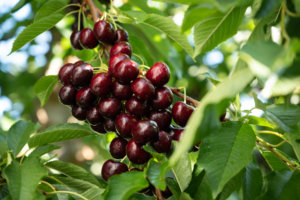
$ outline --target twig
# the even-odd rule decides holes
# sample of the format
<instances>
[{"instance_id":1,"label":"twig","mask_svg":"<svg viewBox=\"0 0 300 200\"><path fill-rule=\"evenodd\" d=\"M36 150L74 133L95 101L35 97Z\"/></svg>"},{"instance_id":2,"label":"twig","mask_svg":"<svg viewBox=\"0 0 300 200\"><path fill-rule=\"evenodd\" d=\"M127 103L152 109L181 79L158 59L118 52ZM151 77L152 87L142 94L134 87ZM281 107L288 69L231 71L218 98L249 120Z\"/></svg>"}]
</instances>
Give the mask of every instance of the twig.
<instances>
[{"instance_id":1,"label":"twig","mask_svg":"<svg viewBox=\"0 0 300 200\"><path fill-rule=\"evenodd\" d=\"M56 191L55 187L53 186L49 183L45 181L41 180L40 182L48 186L54 191Z\"/></svg>"},{"instance_id":2,"label":"twig","mask_svg":"<svg viewBox=\"0 0 300 200\"><path fill-rule=\"evenodd\" d=\"M179 88L171 87L169 87L173 93L179 97L183 100L184 100L184 94L181 93ZM188 96L186 96L186 100L187 102L192 104L196 107L198 106L200 102Z\"/></svg>"},{"instance_id":3,"label":"twig","mask_svg":"<svg viewBox=\"0 0 300 200\"><path fill-rule=\"evenodd\" d=\"M164 199L160 190L161 189L155 188L156 200L164 200Z\"/></svg>"},{"instance_id":4,"label":"twig","mask_svg":"<svg viewBox=\"0 0 300 200\"><path fill-rule=\"evenodd\" d=\"M83 196L82 195L75 192L67 191L54 191L52 192L46 192L47 195L54 194L60 194L58 193L63 194L70 194L78 197L84 200L89 200Z\"/></svg>"},{"instance_id":5,"label":"twig","mask_svg":"<svg viewBox=\"0 0 300 200\"><path fill-rule=\"evenodd\" d=\"M96 23L98 20L98 13L97 8L94 3L93 0L87 0L87 3L90 9L90 11L92 15L93 21Z\"/></svg>"}]
</instances>

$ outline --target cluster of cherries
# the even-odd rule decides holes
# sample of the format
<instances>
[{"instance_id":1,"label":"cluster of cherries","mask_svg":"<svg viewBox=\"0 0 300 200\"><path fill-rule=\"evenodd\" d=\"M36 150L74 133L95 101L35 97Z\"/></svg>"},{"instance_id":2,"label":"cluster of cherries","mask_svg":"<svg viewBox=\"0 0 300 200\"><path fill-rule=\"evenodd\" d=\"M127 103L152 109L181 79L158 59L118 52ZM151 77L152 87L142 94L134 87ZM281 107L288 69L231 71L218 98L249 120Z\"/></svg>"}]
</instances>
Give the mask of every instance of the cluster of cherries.
<instances>
[{"instance_id":1,"label":"cluster of cherries","mask_svg":"<svg viewBox=\"0 0 300 200\"><path fill-rule=\"evenodd\" d=\"M169 153L172 147L172 140L179 140L183 132L185 125L195 108L181 101L176 102L171 109L173 98L173 94L169 87L165 86L168 82L170 78L170 73L169 68L165 63L159 62L153 65L147 72L139 69L139 65L135 61L131 60L132 50L128 40L128 33L122 29L115 31L113 27L107 22L100 20L95 24L94 31L88 29L84 29L80 32L73 32L71 38L71 42L74 48L78 49L83 47L88 48L94 48L98 42L109 44L113 44L109 54L109 63L107 72L101 72L97 73L90 64L80 61L73 64L70 63L63 65L59 72L59 78L63 86L59 92L59 96L60 100L63 104L72 106L72 115L79 120L84 120L89 123L93 130L103 134L107 132L117 132L117 137L110 143L110 152L113 158L118 159L123 159L126 155L130 162L140 165L146 163L151 158L151 154L143 149L143 145L150 144L158 153ZM105 162L102 168L102 177L106 180L112 176L118 174L128 171L127 165L121 162L109 159ZM172 119L180 126L176 126L171 125ZM136 167L129 170L139 170Z\"/></svg>"}]
</instances>

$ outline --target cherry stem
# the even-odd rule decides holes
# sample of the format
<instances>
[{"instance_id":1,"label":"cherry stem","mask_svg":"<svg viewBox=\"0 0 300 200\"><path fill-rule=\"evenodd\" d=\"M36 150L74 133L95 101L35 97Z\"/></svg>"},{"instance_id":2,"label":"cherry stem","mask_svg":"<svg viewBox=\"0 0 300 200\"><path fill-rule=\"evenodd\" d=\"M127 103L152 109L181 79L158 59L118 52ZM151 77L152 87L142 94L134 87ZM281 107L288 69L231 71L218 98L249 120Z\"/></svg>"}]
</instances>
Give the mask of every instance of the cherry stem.
<instances>
[{"instance_id":1,"label":"cherry stem","mask_svg":"<svg viewBox=\"0 0 300 200\"><path fill-rule=\"evenodd\" d=\"M90 11L92 15L93 21L96 23L98 20L98 13L97 8L94 3L93 0L86 0L88 5L90 9Z\"/></svg>"},{"instance_id":2,"label":"cherry stem","mask_svg":"<svg viewBox=\"0 0 300 200\"><path fill-rule=\"evenodd\" d=\"M196 108L200 103L200 102L188 96L181 93L180 90L182 89L174 87L169 87L174 94L183 100L186 98L186 102L189 103L193 104Z\"/></svg>"},{"instance_id":3,"label":"cherry stem","mask_svg":"<svg viewBox=\"0 0 300 200\"><path fill-rule=\"evenodd\" d=\"M164 199L161 193L160 189L156 188L155 187L156 199L159 200L164 200Z\"/></svg>"}]
</instances>

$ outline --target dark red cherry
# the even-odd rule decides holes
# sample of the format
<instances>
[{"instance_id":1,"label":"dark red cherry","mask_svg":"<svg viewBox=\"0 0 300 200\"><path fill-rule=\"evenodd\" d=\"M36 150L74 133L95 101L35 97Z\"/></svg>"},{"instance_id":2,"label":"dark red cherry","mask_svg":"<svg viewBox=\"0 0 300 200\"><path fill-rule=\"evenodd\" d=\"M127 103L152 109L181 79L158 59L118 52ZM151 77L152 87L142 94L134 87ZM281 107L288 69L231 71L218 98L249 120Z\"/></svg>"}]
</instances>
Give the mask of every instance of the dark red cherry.
<instances>
[{"instance_id":1,"label":"dark red cherry","mask_svg":"<svg viewBox=\"0 0 300 200\"><path fill-rule=\"evenodd\" d=\"M101 21L96 22L94 26L94 32L97 39L102 42L105 43L113 44L115 39L115 30L113 26L109 23L103 20L99 20Z\"/></svg>"},{"instance_id":2,"label":"dark red cherry","mask_svg":"<svg viewBox=\"0 0 300 200\"><path fill-rule=\"evenodd\" d=\"M150 68L147 72L146 74L146 78L152 82L152 84L156 86L156 87L160 87L167 83L169 81L170 77L170 72L169 68L166 64L161 62L158 62Z\"/></svg>"},{"instance_id":3,"label":"dark red cherry","mask_svg":"<svg viewBox=\"0 0 300 200\"><path fill-rule=\"evenodd\" d=\"M125 108L126 106L126 109L129 113L138 117L141 117L147 115L148 111L149 110L147 105L146 102L143 101L138 99L135 97L131 97L126 103Z\"/></svg>"},{"instance_id":4,"label":"dark red cherry","mask_svg":"<svg viewBox=\"0 0 300 200\"><path fill-rule=\"evenodd\" d=\"M118 115L115 120L115 125L116 129L120 136L124 137L125 138L132 138L131 131L133 124L138 120L135 117L127 113L122 113Z\"/></svg>"},{"instance_id":5,"label":"dark red cherry","mask_svg":"<svg viewBox=\"0 0 300 200\"><path fill-rule=\"evenodd\" d=\"M186 103L180 101L175 103L172 109L172 115L174 120L177 124L181 126L185 126L195 108L191 106L186 104Z\"/></svg>"},{"instance_id":6,"label":"dark red cherry","mask_svg":"<svg viewBox=\"0 0 300 200\"><path fill-rule=\"evenodd\" d=\"M91 89L94 94L100 97L103 97L107 95L111 92L112 86L113 85L111 76L107 73L102 72L97 74L92 78L90 86Z\"/></svg>"},{"instance_id":7,"label":"dark red cherry","mask_svg":"<svg viewBox=\"0 0 300 200\"><path fill-rule=\"evenodd\" d=\"M127 42L128 40L128 35L127 31L126 31L122 29L118 29L116 32L116 38L115 43L119 43L119 42L123 41Z\"/></svg>"},{"instance_id":8,"label":"dark red cherry","mask_svg":"<svg viewBox=\"0 0 300 200\"><path fill-rule=\"evenodd\" d=\"M152 111L150 114L149 119L155 121L157 124L160 130L165 130L165 131L169 130L169 127L171 123L172 119L172 115L170 111L168 110L164 110L160 111Z\"/></svg>"},{"instance_id":9,"label":"dark red cherry","mask_svg":"<svg viewBox=\"0 0 300 200\"><path fill-rule=\"evenodd\" d=\"M175 132L183 130L182 131L185 129L181 127L175 127L177 126L170 125L169 130L169 132L168 132L172 139L175 140L180 141L176 139L179 137L174 135L178 135L179 132L175 134ZM179 135L181 135L180 133Z\"/></svg>"},{"instance_id":10,"label":"dark red cherry","mask_svg":"<svg viewBox=\"0 0 300 200\"><path fill-rule=\"evenodd\" d=\"M124 85L116 81L113 84L113 95L117 98L121 100L126 100L130 99L130 98L132 95L131 86L129 85Z\"/></svg>"},{"instance_id":11,"label":"dark red cherry","mask_svg":"<svg viewBox=\"0 0 300 200\"><path fill-rule=\"evenodd\" d=\"M59 94L59 98L62 103L66 105L71 105L75 104L77 90L70 84L66 84L68 85L65 85L60 89Z\"/></svg>"},{"instance_id":12,"label":"dark red cherry","mask_svg":"<svg viewBox=\"0 0 300 200\"><path fill-rule=\"evenodd\" d=\"M86 115L87 121L91 124L96 125L102 122L103 122L104 119L103 118L99 112L98 113L98 109L95 105L94 107L90 108L87 113L87 117Z\"/></svg>"},{"instance_id":13,"label":"dark red cherry","mask_svg":"<svg viewBox=\"0 0 300 200\"><path fill-rule=\"evenodd\" d=\"M107 160L103 165L102 167L101 174L103 178L103 179L107 181L110 177L114 175L123 173L124 172L128 171L128 167L124 163L118 162L111 160Z\"/></svg>"},{"instance_id":14,"label":"dark red cherry","mask_svg":"<svg viewBox=\"0 0 300 200\"><path fill-rule=\"evenodd\" d=\"M101 134L105 134L106 132L104 128L104 126L101 122L100 124L94 125L90 125L93 130Z\"/></svg>"},{"instance_id":15,"label":"dark red cherry","mask_svg":"<svg viewBox=\"0 0 300 200\"><path fill-rule=\"evenodd\" d=\"M86 63L81 63L80 61L77 65L77 63L74 64L74 68L72 71L72 84L75 86L81 86L79 87L87 86L89 85L91 80L93 76L93 69L91 65Z\"/></svg>"},{"instance_id":16,"label":"dark red cherry","mask_svg":"<svg viewBox=\"0 0 300 200\"><path fill-rule=\"evenodd\" d=\"M104 99L100 100L100 101L98 105L98 111L104 116L108 118L112 118L116 116L121 111L122 107L121 101L116 98L106 98L108 99Z\"/></svg>"},{"instance_id":17,"label":"dark red cherry","mask_svg":"<svg viewBox=\"0 0 300 200\"><path fill-rule=\"evenodd\" d=\"M121 54L117 54L110 58L109 63L108 71L110 75L113 75L114 73L114 69L116 65L117 64L121 61L128 59L129 59L129 56L125 54L119 53Z\"/></svg>"},{"instance_id":18,"label":"dark red cherry","mask_svg":"<svg viewBox=\"0 0 300 200\"><path fill-rule=\"evenodd\" d=\"M95 95L94 95L89 87L86 87L81 89L77 92L76 97L76 101L77 105L78 105L83 108L85 108L92 107L96 99Z\"/></svg>"},{"instance_id":19,"label":"dark red cherry","mask_svg":"<svg viewBox=\"0 0 300 200\"><path fill-rule=\"evenodd\" d=\"M132 163L137 164L143 164L147 162L151 157L151 155L147 152L139 145L138 145L134 139L133 139L129 141L126 147L126 153L128 158Z\"/></svg>"},{"instance_id":20,"label":"dark red cherry","mask_svg":"<svg viewBox=\"0 0 300 200\"><path fill-rule=\"evenodd\" d=\"M104 128L106 131L107 132L115 132L116 131L115 126L114 120L109 118L106 118L104 122Z\"/></svg>"},{"instance_id":21,"label":"dark red cherry","mask_svg":"<svg viewBox=\"0 0 300 200\"><path fill-rule=\"evenodd\" d=\"M127 42L122 41L122 42L117 43L111 48L110 53L110 58L111 58L115 55L119 54L120 53L128 55L130 58L132 54L132 52L131 45Z\"/></svg>"},{"instance_id":22,"label":"dark red cherry","mask_svg":"<svg viewBox=\"0 0 300 200\"><path fill-rule=\"evenodd\" d=\"M84 61L80 60L74 63L74 68L81 65L85 63Z\"/></svg>"},{"instance_id":23,"label":"dark red cherry","mask_svg":"<svg viewBox=\"0 0 300 200\"><path fill-rule=\"evenodd\" d=\"M159 153L168 153L171 149L172 144L172 140L170 136L165 132L163 131L159 131L158 140L151 143L152 147Z\"/></svg>"},{"instance_id":24,"label":"dark red cherry","mask_svg":"<svg viewBox=\"0 0 300 200\"><path fill-rule=\"evenodd\" d=\"M70 63L66 63L68 64L63 65L59 71L59 74L58 74L60 82L63 84L71 84L71 80L72 70L74 69L74 65Z\"/></svg>"},{"instance_id":25,"label":"dark red cherry","mask_svg":"<svg viewBox=\"0 0 300 200\"><path fill-rule=\"evenodd\" d=\"M72 106L72 114L76 119L80 120L84 120L86 119L87 111L87 110L76 105Z\"/></svg>"},{"instance_id":26,"label":"dark red cherry","mask_svg":"<svg viewBox=\"0 0 300 200\"><path fill-rule=\"evenodd\" d=\"M127 84L131 82L132 80L136 79L139 73L139 71L138 64L131 60L127 59L122 61L115 65L114 70L113 76L117 79L117 81L123 84Z\"/></svg>"},{"instance_id":27,"label":"dark red cherry","mask_svg":"<svg viewBox=\"0 0 300 200\"><path fill-rule=\"evenodd\" d=\"M155 121L149 120L140 120L133 124L133 125L131 130L133 138L138 144L143 145L147 143L148 142L154 141L158 139L158 135L159 129Z\"/></svg>"},{"instance_id":28,"label":"dark red cherry","mask_svg":"<svg viewBox=\"0 0 300 200\"><path fill-rule=\"evenodd\" d=\"M98 42L93 31L94 30L88 29L90 28L87 28L83 29L80 33L80 43L84 48L91 49L95 48L98 44Z\"/></svg>"},{"instance_id":29,"label":"dark red cherry","mask_svg":"<svg viewBox=\"0 0 300 200\"><path fill-rule=\"evenodd\" d=\"M152 83L148 80L144 78L138 78L132 82L131 87L132 92L134 93L136 97L142 100L149 100L154 97L155 91L155 89Z\"/></svg>"},{"instance_id":30,"label":"dark red cherry","mask_svg":"<svg viewBox=\"0 0 300 200\"><path fill-rule=\"evenodd\" d=\"M180 137L181 138L184 131L184 129L179 129L174 131L172 139L178 141L180 141Z\"/></svg>"},{"instance_id":31,"label":"dark red cherry","mask_svg":"<svg viewBox=\"0 0 300 200\"><path fill-rule=\"evenodd\" d=\"M80 31L74 31L71 35L70 37L70 41L73 48L77 50L79 50L83 49L83 48L80 43Z\"/></svg>"},{"instance_id":32,"label":"dark red cherry","mask_svg":"<svg viewBox=\"0 0 300 200\"><path fill-rule=\"evenodd\" d=\"M163 88L156 89L154 97L152 100L152 107L155 109L163 109L167 108L172 104L173 98L173 94L171 90L167 87L161 87Z\"/></svg>"},{"instance_id":33,"label":"dark red cherry","mask_svg":"<svg viewBox=\"0 0 300 200\"><path fill-rule=\"evenodd\" d=\"M110 152L113 158L119 159L123 158L126 154L126 149L127 141L120 137L118 137L113 139L110 145Z\"/></svg>"}]
</instances>

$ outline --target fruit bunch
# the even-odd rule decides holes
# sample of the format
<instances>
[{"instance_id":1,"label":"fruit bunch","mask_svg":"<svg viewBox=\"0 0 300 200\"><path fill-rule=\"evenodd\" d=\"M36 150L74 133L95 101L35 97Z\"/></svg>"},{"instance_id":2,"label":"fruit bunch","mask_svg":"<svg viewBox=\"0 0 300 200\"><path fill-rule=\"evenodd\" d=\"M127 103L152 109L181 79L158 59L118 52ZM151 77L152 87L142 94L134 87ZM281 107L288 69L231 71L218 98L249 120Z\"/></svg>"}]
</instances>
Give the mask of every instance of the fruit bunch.
<instances>
[{"instance_id":1,"label":"fruit bunch","mask_svg":"<svg viewBox=\"0 0 300 200\"><path fill-rule=\"evenodd\" d=\"M145 164L151 158L151 154L143 149L143 145L150 144L158 153L169 153L172 147L172 140L179 140L183 132L185 125L195 108L181 101L176 102L172 107L173 97L172 90L166 86L170 78L170 70L166 63L158 62L146 71L144 66L139 66L136 62L131 59L132 51L131 46L128 42L128 36L127 32L121 29L116 31L112 25L104 20L100 20L95 25L93 30L86 28L79 32L77 31L73 32L70 39L73 47L76 49L87 48L94 48L99 44L110 45L108 68L106 71L99 72L89 64L82 61L79 61L73 64L70 63L63 65L59 72L59 77L60 81L63 85L59 92L60 101L64 104L72 106L72 115L79 120L84 120L89 123L92 129L102 134L109 132L115 132L117 136L110 144L110 152L113 158L118 159L122 159L126 156L134 164L138 165ZM127 165L119 161L109 160L104 163L102 170L102 176L106 181L113 175L128 171ZM171 125L172 118L178 127Z\"/></svg>"}]
</instances>

